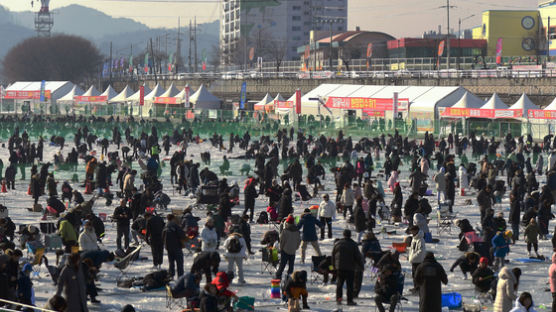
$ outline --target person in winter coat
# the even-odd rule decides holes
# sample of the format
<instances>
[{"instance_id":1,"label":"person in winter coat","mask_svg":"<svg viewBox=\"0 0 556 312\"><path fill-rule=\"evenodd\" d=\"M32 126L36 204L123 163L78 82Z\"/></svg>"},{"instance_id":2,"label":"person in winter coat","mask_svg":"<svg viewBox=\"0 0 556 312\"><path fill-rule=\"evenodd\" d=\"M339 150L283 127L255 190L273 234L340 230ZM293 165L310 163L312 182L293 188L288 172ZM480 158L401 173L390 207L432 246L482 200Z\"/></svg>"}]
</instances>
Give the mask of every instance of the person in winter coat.
<instances>
[{"instance_id":1,"label":"person in winter coat","mask_svg":"<svg viewBox=\"0 0 556 312\"><path fill-rule=\"evenodd\" d=\"M512 308L512 304L517 298L517 294L519 282L519 278L521 274L521 270L519 268L515 268L511 270L507 267L503 267L500 271L498 275L498 280L496 288L496 297L494 302L493 311L496 312L509 312Z\"/></svg>"},{"instance_id":2,"label":"person in winter coat","mask_svg":"<svg viewBox=\"0 0 556 312\"><path fill-rule=\"evenodd\" d=\"M345 229L343 233L343 238L337 241L334 245L332 253L332 261L337 273L336 301L340 304L342 301L342 291L344 282L346 283L347 291L346 293L347 297L347 305L357 305L353 300L354 277L355 271L363 271L363 259L357 245L351 238L351 230Z\"/></svg>"},{"instance_id":3,"label":"person in winter coat","mask_svg":"<svg viewBox=\"0 0 556 312\"><path fill-rule=\"evenodd\" d=\"M450 272L454 272L454 270L458 265L464 275L464 278L467 279L467 273L471 273L472 274L476 270L479 263L480 255L474 252L467 252L462 256L457 259L453 264L450 269Z\"/></svg>"},{"instance_id":4,"label":"person in winter coat","mask_svg":"<svg viewBox=\"0 0 556 312\"><path fill-rule=\"evenodd\" d=\"M307 279L307 272L303 270L294 272L285 284L284 291L288 300L288 311L299 311L299 299L302 298L303 309L309 309L308 302L307 304L308 294L306 285Z\"/></svg>"},{"instance_id":5,"label":"person in winter coat","mask_svg":"<svg viewBox=\"0 0 556 312\"><path fill-rule=\"evenodd\" d=\"M33 284L30 278L30 274L32 271L32 266L30 263L26 263L23 267L19 275L17 282L17 298L20 303L28 305L32 305L32 288Z\"/></svg>"},{"instance_id":6,"label":"person in winter coat","mask_svg":"<svg viewBox=\"0 0 556 312\"><path fill-rule=\"evenodd\" d=\"M207 284L203 289L200 296L200 302L199 309L200 307L200 312L207 312L218 311L218 301L217 296L218 292L217 287L213 284Z\"/></svg>"},{"instance_id":7,"label":"person in winter coat","mask_svg":"<svg viewBox=\"0 0 556 312\"><path fill-rule=\"evenodd\" d=\"M415 192L406 200L404 207L404 214L406 218L409 222L409 225L412 226L413 224L413 216L417 211L419 207L419 198L418 200L419 194Z\"/></svg>"},{"instance_id":8,"label":"person in winter coat","mask_svg":"<svg viewBox=\"0 0 556 312\"><path fill-rule=\"evenodd\" d=\"M184 263L182 247L184 242L186 238L185 234L177 222L178 222L177 218L172 213L167 216L167 223L163 231L163 240L167 251L169 266L169 276L173 277L176 272L176 266L177 268L177 277L182 276L184 272L184 268L183 263Z\"/></svg>"},{"instance_id":9,"label":"person in winter coat","mask_svg":"<svg viewBox=\"0 0 556 312\"><path fill-rule=\"evenodd\" d=\"M335 202L331 201L328 194L323 194L323 200L319 206L318 213L320 221L323 225L321 228L321 235L320 237L323 241L325 232L325 224L328 228L328 239L332 238L332 221L336 216L336 207Z\"/></svg>"},{"instance_id":10,"label":"person in winter coat","mask_svg":"<svg viewBox=\"0 0 556 312\"><path fill-rule=\"evenodd\" d=\"M476 291L480 293L486 293L490 291L494 282L496 278L493 271L488 267L488 258L482 256L479 261L479 265L472 275L472 282L475 286Z\"/></svg>"},{"instance_id":11,"label":"person in winter coat","mask_svg":"<svg viewBox=\"0 0 556 312\"><path fill-rule=\"evenodd\" d=\"M69 256L67 264L61 271L57 281L57 286L56 295L59 296L64 292L64 297L67 303L67 311L84 312L88 312L87 303L86 281L80 263L80 257L79 253L74 253Z\"/></svg>"},{"instance_id":12,"label":"person in winter coat","mask_svg":"<svg viewBox=\"0 0 556 312\"><path fill-rule=\"evenodd\" d=\"M257 180L253 178L250 178L246 183L246 185L244 189L244 196L245 208L243 214L245 215L249 210L250 212L250 222L253 222L254 209L255 205L255 200L258 196L258 193L256 189Z\"/></svg>"},{"instance_id":13,"label":"person in winter coat","mask_svg":"<svg viewBox=\"0 0 556 312\"><path fill-rule=\"evenodd\" d=\"M355 231L359 233L358 234L357 243L361 242L361 238L365 232L367 228L367 219L365 213L363 209L362 204L363 199L359 198L356 202L357 202L354 210L354 219Z\"/></svg>"},{"instance_id":14,"label":"person in winter coat","mask_svg":"<svg viewBox=\"0 0 556 312\"><path fill-rule=\"evenodd\" d=\"M418 287L420 292L419 312L439 312L442 310L441 297L442 292L441 289L441 283L446 284L449 282L445 271L441 264L437 262L432 252L427 252L422 263L417 267L414 278L416 283L416 287Z\"/></svg>"},{"instance_id":15,"label":"person in winter coat","mask_svg":"<svg viewBox=\"0 0 556 312\"><path fill-rule=\"evenodd\" d=\"M550 290L552 294L552 311L556 311L556 253L553 253L551 259L551 264L548 270L550 289Z\"/></svg>"},{"instance_id":16,"label":"person in winter coat","mask_svg":"<svg viewBox=\"0 0 556 312\"><path fill-rule=\"evenodd\" d=\"M188 273L180 276L174 285L171 289L172 297L175 298L193 298L198 296L200 291L199 284L202 278L202 274L192 273Z\"/></svg>"},{"instance_id":17,"label":"person in winter coat","mask_svg":"<svg viewBox=\"0 0 556 312\"><path fill-rule=\"evenodd\" d=\"M510 195L510 210L508 223L512 224L511 225L512 231L512 239L513 243L518 240L519 236L519 228L521 220L521 206L519 201L513 192L511 192Z\"/></svg>"},{"instance_id":18,"label":"person in winter coat","mask_svg":"<svg viewBox=\"0 0 556 312\"><path fill-rule=\"evenodd\" d=\"M440 203L441 199L445 199L446 197L446 186L445 171L444 167L441 167L439 171L433 176L433 179L436 184L437 196L437 200L440 205Z\"/></svg>"},{"instance_id":19,"label":"person in winter coat","mask_svg":"<svg viewBox=\"0 0 556 312\"><path fill-rule=\"evenodd\" d=\"M343 214L345 220L346 218L347 213L348 209L351 217L353 214L353 206L355 198L354 197L353 191L350 187L350 184L345 184L340 198L340 202L342 206Z\"/></svg>"},{"instance_id":20,"label":"person in winter coat","mask_svg":"<svg viewBox=\"0 0 556 312\"><path fill-rule=\"evenodd\" d=\"M219 253L215 251L209 252L202 252L197 255L194 260L190 271L191 273L204 274L206 278L208 284L212 279L212 274L216 275L219 270L220 261L220 257Z\"/></svg>"},{"instance_id":21,"label":"person in winter coat","mask_svg":"<svg viewBox=\"0 0 556 312\"><path fill-rule=\"evenodd\" d=\"M49 173L47 178L46 181L48 192L49 197L52 196L57 196L57 184L54 178L54 177L53 173Z\"/></svg>"},{"instance_id":22,"label":"person in winter coat","mask_svg":"<svg viewBox=\"0 0 556 312\"><path fill-rule=\"evenodd\" d=\"M399 294L398 279L393 273L392 268L387 267L380 271L379 275L375 284L375 291L376 295L374 300L379 312L386 312L382 303L386 303L390 304L389 312L394 312L397 304L400 299L401 294Z\"/></svg>"},{"instance_id":23,"label":"person in winter coat","mask_svg":"<svg viewBox=\"0 0 556 312\"><path fill-rule=\"evenodd\" d=\"M494 266L495 271L496 271L505 264L505 258L507 254L508 254L510 250L509 246L511 237L511 231L502 232L498 231L496 235L492 238L491 243L494 250L493 254L495 259Z\"/></svg>"},{"instance_id":24,"label":"person in winter coat","mask_svg":"<svg viewBox=\"0 0 556 312\"><path fill-rule=\"evenodd\" d=\"M153 266L159 269L163 262L163 251L164 245L163 236L163 232L165 225L163 218L157 215L154 215L149 212L145 212L145 239L147 243L151 246L151 251L153 259Z\"/></svg>"},{"instance_id":25,"label":"person in winter coat","mask_svg":"<svg viewBox=\"0 0 556 312\"><path fill-rule=\"evenodd\" d=\"M301 248L301 262L304 263L305 261L305 255L307 244L311 244L319 256L322 256L318 242L318 239L316 231L316 227L323 227L322 223L312 215L310 209L306 208L297 225L298 230L302 230L300 229L303 228Z\"/></svg>"},{"instance_id":26,"label":"person in winter coat","mask_svg":"<svg viewBox=\"0 0 556 312\"><path fill-rule=\"evenodd\" d=\"M533 301L532 296L529 292L523 292L520 296L515 302L514 307L510 312L536 312Z\"/></svg>"},{"instance_id":27,"label":"person in winter coat","mask_svg":"<svg viewBox=\"0 0 556 312\"><path fill-rule=\"evenodd\" d=\"M66 252L70 253L71 251L71 247L77 245L77 238L78 240L77 234L74 227L73 226L67 219L63 219L60 223L58 231L58 233L61 237L66 250Z\"/></svg>"},{"instance_id":28,"label":"person in winter coat","mask_svg":"<svg viewBox=\"0 0 556 312\"><path fill-rule=\"evenodd\" d=\"M391 191L392 192L394 192L394 188L396 184L397 182L398 184L399 175L399 171L397 170L392 170L389 178L387 184Z\"/></svg>"},{"instance_id":29,"label":"person in winter coat","mask_svg":"<svg viewBox=\"0 0 556 312\"><path fill-rule=\"evenodd\" d=\"M535 219L533 217L524 231L525 243L526 241L527 245L528 256L531 257L531 247L533 247L537 258L539 257L538 250L538 238L540 230L538 225Z\"/></svg>"},{"instance_id":30,"label":"person in winter coat","mask_svg":"<svg viewBox=\"0 0 556 312\"><path fill-rule=\"evenodd\" d=\"M401 188L399 183L398 181L395 185L393 193L395 194L391 203L391 214L393 222L401 222L402 210L403 196Z\"/></svg>"},{"instance_id":31,"label":"person in winter coat","mask_svg":"<svg viewBox=\"0 0 556 312\"><path fill-rule=\"evenodd\" d=\"M92 224L88 219L84 224L84 228L83 232L79 235L79 251L98 250L99 248L97 242L97 237L94 229Z\"/></svg>"},{"instance_id":32,"label":"person in winter coat","mask_svg":"<svg viewBox=\"0 0 556 312\"><path fill-rule=\"evenodd\" d=\"M291 188L287 187L285 187L283 191L279 201L279 205L278 216L279 220L283 220L285 218L290 214L293 213L292 200L292 192Z\"/></svg>"},{"instance_id":33,"label":"person in winter coat","mask_svg":"<svg viewBox=\"0 0 556 312\"><path fill-rule=\"evenodd\" d=\"M228 262L228 272L234 272L234 265L237 266L239 280L239 284L244 284L247 282L244 280L243 267L243 260L247 258L246 251L247 247L244 239L240 233L235 232L230 234L224 243L224 247L226 251L225 256Z\"/></svg>"},{"instance_id":34,"label":"person in winter coat","mask_svg":"<svg viewBox=\"0 0 556 312\"><path fill-rule=\"evenodd\" d=\"M480 208L481 220L483 219L488 209L492 208L492 201L491 186L487 184L486 188L480 191L479 192L477 196L477 201Z\"/></svg>"},{"instance_id":35,"label":"person in winter coat","mask_svg":"<svg viewBox=\"0 0 556 312\"><path fill-rule=\"evenodd\" d=\"M420 209L418 209L416 213L413 216L413 224L419 227L419 229L423 232L424 236L424 239L426 243L432 243L432 235L429 229L427 221L427 218L422 214Z\"/></svg>"},{"instance_id":36,"label":"person in winter coat","mask_svg":"<svg viewBox=\"0 0 556 312\"><path fill-rule=\"evenodd\" d=\"M377 238L375 234L371 231L365 234L364 238L361 243L361 254L364 259L369 258L373 260L373 265L376 266L379 261L385 253L382 251L380 243Z\"/></svg>"},{"instance_id":37,"label":"person in winter coat","mask_svg":"<svg viewBox=\"0 0 556 312\"><path fill-rule=\"evenodd\" d=\"M280 255L280 263L275 275L276 279L281 279L284 268L288 263L288 269L287 274L290 275L293 273L295 260L295 256L296 252L299 248L301 243L301 236L296 226L295 225L294 218L291 214L286 220L286 224L280 235L279 249Z\"/></svg>"},{"instance_id":38,"label":"person in winter coat","mask_svg":"<svg viewBox=\"0 0 556 312\"><path fill-rule=\"evenodd\" d=\"M418 285L415 281L415 273L417 268L424 260L426 253L426 243L424 239L424 233L420 230L418 226L412 226L409 228L409 232L412 236L411 244L408 253L408 260L410 264L411 262L412 268L412 276L414 280L414 285Z\"/></svg>"},{"instance_id":39,"label":"person in winter coat","mask_svg":"<svg viewBox=\"0 0 556 312\"><path fill-rule=\"evenodd\" d=\"M127 201L124 199L122 199L119 206L115 209L113 214L113 218L117 223L117 236L116 241L118 250L123 248L121 242L123 236L124 239L124 247L126 251L129 246L130 223L131 217L132 219L131 211L129 207L127 207Z\"/></svg>"},{"instance_id":40,"label":"person in winter coat","mask_svg":"<svg viewBox=\"0 0 556 312\"><path fill-rule=\"evenodd\" d=\"M214 225L214 221L213 218L209 217L206 222L205 226L201 232L202 250L203 251L216 251L218 246L218 236Z\"/></svg>"}]
</instances>

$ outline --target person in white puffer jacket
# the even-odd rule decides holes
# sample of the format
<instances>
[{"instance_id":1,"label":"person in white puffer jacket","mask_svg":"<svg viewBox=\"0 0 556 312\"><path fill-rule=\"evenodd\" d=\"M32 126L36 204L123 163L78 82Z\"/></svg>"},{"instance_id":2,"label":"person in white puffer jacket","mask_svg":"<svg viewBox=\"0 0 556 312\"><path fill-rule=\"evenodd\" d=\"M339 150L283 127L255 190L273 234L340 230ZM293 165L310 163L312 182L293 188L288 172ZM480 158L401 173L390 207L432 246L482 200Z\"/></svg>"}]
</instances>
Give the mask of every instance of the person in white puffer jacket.
<instances>
[{"instance_id":1,"label":"person in white puffer jacket","mask_svg":"<svg viewBox=\"0 0 556 312\"><path fill-rule=\"evenodd\" d=\"M98 250L99 248L97 242L97 237L93 226L91 222L90 221L86 221L84 225L84 229L80 235L78 240L79 246L79 251L83 251Z\"/></svg>"},{"instance_id":2,"label":"person in white puffer jacket","mask_svg":"<svg viewBox=\"0 0 556 312\"><path fill-rule=\"evenodd\" d=\"M323 201L319 204L318 215L323 226L321 228L321 240L325 239L324 238L325 230L325 226L328 226L328 238L332 238L332 221L336 216L336 207L335 202L331 201L328 194L323 194Z\"/></svg>"},{"instance_id":3,"label":"person in white puffer jacket","mask_svg":"<svg viewBox=\"0 0 556 312\"><path fill-rule=\"evenodd\" d=\"M208 218L203 229L201 233L202 249L202 251L216 251L218 246L218 236L214 226L214 221L212 218Z\"/></svg>"},{"instance_id":4,"label":"person in white puffer jacket","mask_svg":"<svg viewBox=\"0 0 556 312\"><path fill-rule=\"evenodd\" d=\"M226 250L225 257L228 262L228 272L234 272L234 263L238 269L239 284L245 284L244 276L243 271L243 260L247 259L246 252L247 247L245 240L240 233L235 232L230 234L224 243L224 249Z\"/></svg>"},{"instance_id":5,"label":"person in white puffer jacket","mask_svg":"<svg viewBox=\"0 0 556 312\"><path fill-rule=\"evenodd\" d=\"M417 225L415 225L409 228L409 232L412 236L411 244L408 253L408 260L412 266L412 277L414 278L416 269L424 260L426 253L426 244L424 238L424 234ZM415 288L411 291L416 291L417 289ZM414 285L416 285L416 283L414 279Z\"/></svg>"}]
</instances>

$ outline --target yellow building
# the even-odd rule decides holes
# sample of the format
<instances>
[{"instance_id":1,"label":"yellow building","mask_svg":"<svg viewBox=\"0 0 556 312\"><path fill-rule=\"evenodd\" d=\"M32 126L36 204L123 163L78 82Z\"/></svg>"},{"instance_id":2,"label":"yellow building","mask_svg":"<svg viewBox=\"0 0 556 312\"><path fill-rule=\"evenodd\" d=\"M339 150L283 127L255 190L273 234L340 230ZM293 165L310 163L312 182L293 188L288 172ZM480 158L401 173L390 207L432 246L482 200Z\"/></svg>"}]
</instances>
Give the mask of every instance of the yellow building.
<instances>
[{"instance_id":1,"label":"yellow building","mask_svg":"<svg viewBox=\"0 0 556 312\"><path fill-rule=\"evenodd\" d=\"M502 56L522 56L543 54L540 52L545 50L543 32L543 26L539 11L535 10L518 11L500 10L490 10L482 13L482 25L473 29L473 39L486 39L488 43L487 48L487 56L496 56L498 39L502 37Z\"/></svg>"},{"instance_id":2,"label":"yellow building","mask_svg":"<svg viewBox=\"0 0 556 312\"><path fill-rule=\"evenodd\" d=\"M544 34L546 34L546 29L550 24L550 36L549 47L550 55L552 56L556 55L556 0L551 0L553 1L549 1L539 4L539 10L544 27Z\"/></svg>"}]
</instances>

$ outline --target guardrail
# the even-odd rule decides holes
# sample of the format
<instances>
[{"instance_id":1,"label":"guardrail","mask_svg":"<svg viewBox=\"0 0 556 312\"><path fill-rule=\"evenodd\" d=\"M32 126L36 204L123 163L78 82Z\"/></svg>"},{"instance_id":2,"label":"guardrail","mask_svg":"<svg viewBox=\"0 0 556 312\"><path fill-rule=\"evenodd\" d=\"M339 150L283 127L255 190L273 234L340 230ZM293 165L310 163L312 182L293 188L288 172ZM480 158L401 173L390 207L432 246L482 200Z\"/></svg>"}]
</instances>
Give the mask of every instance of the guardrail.
<instances>
[{"instance_id":1,"label":"guardrail","mask_svg":"<svg viewBox=\"0 0 556 312\"><path fill-rule=\"evenodd\" d=\"M0 299L0 302L8 304L15 306L21 306L19 307L29 308L35 311L48 312L56 312L56 311L51 310L24 304L8 300L2 299ZM3 311L10 312L17 312L20 310L11 309L0 307L0 312L5 312Z\"/></svg>"},{"instance_id":2,"label":"guardrail","mask_svg":"<svg viewBox=\"0 0 556 312\"><path fill-rule=\"evenodd\" d=\"M157 74L156 79L163 81L166 80L183 80L200 79L213 80L217 79L228 80L263 79L352 79L366 78L379 79L397 78L420 79L429 79L433 78L444 79L487 78L556 78L556 69L522 70L515 70L504 68L499 69L451 70L400 70L394 71L390 70L378 71L339 71L335 72L327 71L304 71L282 72L245 71L225 72L226 73L215 72L193 73L167 74ZM144 75L126 76L117 76L111 78L115 81L155 80L154 74L142 74Z\"/></svg>"}]
</instances>

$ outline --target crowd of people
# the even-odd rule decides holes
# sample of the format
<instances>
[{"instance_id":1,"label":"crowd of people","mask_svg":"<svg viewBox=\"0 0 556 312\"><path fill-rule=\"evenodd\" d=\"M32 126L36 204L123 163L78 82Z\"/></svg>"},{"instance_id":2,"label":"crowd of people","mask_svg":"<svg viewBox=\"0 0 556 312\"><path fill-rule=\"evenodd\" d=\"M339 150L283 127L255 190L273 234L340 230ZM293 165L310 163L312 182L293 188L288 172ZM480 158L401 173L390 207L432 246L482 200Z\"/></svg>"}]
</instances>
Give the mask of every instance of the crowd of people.
<instances>
[{"instance_id":1,"label":"crowd of people","mask_svg":"<svg viewBox=\"0 0 556 312\"><path fill-rule=\"evenodd\" d=\"M279 129L275 135L253 139L249 133L231 134L226 149L221 134L208 138L214 148L228 153L218 174L210 170L210 148L203 152L200 162L188 157L188 147L204 141L189 128L161 134L153 124L150 133L143 132L135 139L129 126L124 131L114 126L110 138L97 137L93 128L84 127L76 130L72 144L53 137L50 144L61 147L54 160L54 166L70 165L70 170L77 170L79 161L85 164L85 178L80 185L66 181L59 187L50 163L44 161L44 140L32 141L27 133L16 126L5 147L8 165L4 169L0 158L0 177L9 189L14 189L18 167L22 181L26 181L25 168L31 165L28 192L34 203L32 211L42 212L43 220L52 220L56 228L51 233L60 237L64 248L58 255L63 260L50 272L57 286L56 293L48 302L48 308L57 311L88 311L88 304L100 304L96 278L104 263L124 258L143 242L150 246L153 271L161 272L165 254L169 264L163 280L171 283L172 297L186 298L188 306L203 311L230 311L237 295L228 288L233 284L240 288L249 283L244 274L244 260L254 254L251 227L254 223L275 223L277 227L264 233L261 243L277 266L273 277L279 280L290 311L309 309L308 271L295 268L298 251L303 265L309 244L314 251L311 259L314 271L322 276L322 283L336 283L336 305L356 306L363 283L374 283L374 301L379 311L392 311L409 296L419 295L419 311L441 311L442 286L449 283L446 271L428 246L437 243L428 225L434 205L447 206L450 214L457 210L456 200L476 200L481 224L475 228L467 218L457 220L460 256L449 270L459 268L466 280L469 276L482 303L490 302L496 311L533 311L533 298L529 292L518 293L521 269L508 267L507 256L520 236L526 243L530 259L545 260L539 252L539 240L547 240L556 192L556 151L549 148L556 144L549 135L540 145L529 136L494 139L472 134L467 137L454 134L438 139L427 133L422 140L414 141L397 133L355 140L339 131L337 137L314 137L292 129ZM35 253L40 259L34 262L22 260L22 249L43 246L40 230L34 226L19 227L9 216L10 207L2 207L0 217L0 282L8 287L0 287L0 297L7 306L32 305L30 271L48 257ZM178 212L166 210L170 199L164 192L164 156L169 164L169 179L178 192L173 196L194 196L200 204L208 203L205 211L191 205ZM110 218L116 229L116 251L103 250L105 222L92 208L102 198L109 207L115 197L120 198ZM378 223L391 225L406 231L400 249L383 249L376 234ZM230 169L229 162L232 158L244 161L245 185L229 185L225 176ZM549 282L556 309L556 257L554 253L549 271ZM407 266L411 268L412 289L404 289L406 276L400 255L407 252ZM510 206L507 222L502 212L495 213L494 205L508 197ZM294 202L316 200L321 203L295 212ZM348 225L339 237L334 237L334 226L341 217ZM193 264L186 268L184 250L195 253ZM374 271L373 281L364 280L364 270ZM331 254L326 255L321 247L332 242ZM324 188L327 181L333 181L334 190ZM429 183L434 184L436 196L431 197ZM65 158L62 153L68 144L71 150ZM228 263L225 271L220 264L223 258ZM409 186L402 181L403 176L409 177ZM552 244L556 249L556 236L552 236ZM387 195L392 194L392 202L387 202ZM263 203L266 209L255 209ZM91 195L86 201L83 193ZM138 163L140 170L132 169Z\"/></svg>"}]
</instances>

